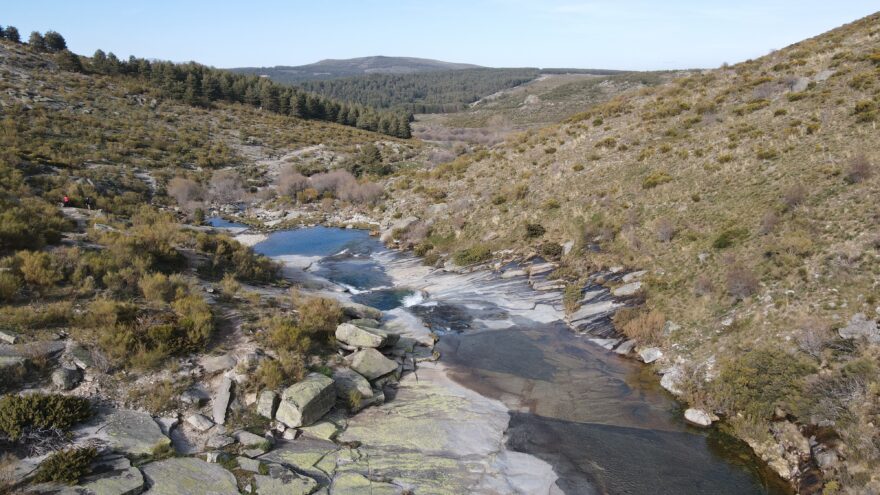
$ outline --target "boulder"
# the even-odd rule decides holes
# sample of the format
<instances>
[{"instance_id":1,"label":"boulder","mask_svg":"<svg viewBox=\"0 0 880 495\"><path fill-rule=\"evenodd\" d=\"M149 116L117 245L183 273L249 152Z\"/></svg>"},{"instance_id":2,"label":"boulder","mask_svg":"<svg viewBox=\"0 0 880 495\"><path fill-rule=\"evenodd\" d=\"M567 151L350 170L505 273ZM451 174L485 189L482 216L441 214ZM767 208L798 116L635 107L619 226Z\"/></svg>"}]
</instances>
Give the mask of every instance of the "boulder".
<instances>
[{"instance_id":1,"label":"boulder","mask_svg":"<svg viewBox=\"0 0 880 495\"><path fill-rule=\"evenodd\" d=\"M181 393L179 398L181 402L188 405L192 405L196 407L200 407L208 401L210 397L205 391L198 388L190 388Z\"/></svg>"},{"instance_id":2,"label":"boulder","mask_svg":"<svg viewBox=\"0 0 880 495\"><path fill-rule=\"evenodd\" d=\"M214 395L212 403L212 411L213 421L217 424L224 424L228 406L231 399L233 383L232 379L226 376L224 376Z\"/></svg>"},{"instance_id":3,"label":"boulder","mask_svg":"<svg viewBox=\"0 0 880 495\"><path fill-rule=\"evenodd\" d=\"M108 436L110 446L115 450L122 453L133 455L145 455L152 454L155 449L170 446L171 442L169 438L163 434L159 426L148 413L126 410L120 410L113 413L108 417L106 426L104 430Z\"/></svg>"},{"instance_id":4,"label":"boulder","mask_svg":"<svg viewBox=\"0 0 880 495\"><path fill-rule=\"evenodd\" d=\"M237 483L233 474L218 464L211 463L190 457L168 459L143 465L142 470L144 475L151 487L145 494L152 495L180 495L235 494L239 493Z\"/></svg>"},{"instance_id":5,"label":"boulder","mask_svg":"<svg viewBox=\"0 0 880 495\"><path fill-rule=\"evenodd\" d=\"M870 343L876 344L880 342L880 332L876 321L869 319L862 313L856 313L851 318L848 324L838 330L839 334L842 338L851 339L865 338Z\"/></svg>"},{"instance_id":6,"label":"boulder","mask_svg":"<svg viewBox=\"0 0 880 495\"><path fill-rule=\"evenodd\" d=\"M382 376L389 374L398 369L398 363L387 358L378 351L373 348L364 349L346 357L346 359L353 370L362 375L369 380L373 380Z\"/></svg>"},{"instance_id":7,"label":"boulder","mask_svg":"<svg viewBox=\"0 0 880 495\"><path fill-rule=\"evenodd\" d=\"M663 352L658 348L654 347L640 349L638 352L640 358L644 363L648 364L658 360L663 356Z\"/></svg>"},{"instance_id":8,"label":"boulder","mask_svg":"<svg viewBox=\"0 0 880 495\"><path fill-rule=\"evenodd\" d=\"M253 473L259 473L260 471L261 461L247 457L243 456L238 456L236 460L239 468L244 471L247 471Z\"/></svg>"},{"instance_id":9,"label":"boulder","mask_svg":"<svg viewBox=\"0 0 880 495\"><path fill-rule=\"evenodd\" d=\"M376 308L352 302L341 303L344 314L350 318L361 319L366 319L381 320L382 316L382 312Z\"/></svg>"},{"instance_id":10,"label":"boulder","mask_svg":"<svg viewBox=\"0 0 880 495\"><path fill-rule=\"evenodd\" d=\"M622 355L626 355L630 353L635 348L636 342L632 340L627 340L620 344L614 351L617 354Z\"/></svg>"},{"instance_id":11,"label":"boulder","mask_svg":"<svg viewBox=\"0 0 880 495\"><path fill-rule=\"evenodd\" d=\"M171 416L156 418L156 422L158 423L163 434L167 436L171 434L171 432L179 423L179 418L175 415L176 416Z\"/></svg>"},{"instance_id":12,"label":"boulder","mask_svg":"<svg viewBox=\"0 0 880 495\"><path fill-rule=\"evenodd\" d=\"M264 444L268 442L267 438L261 436L244 430L240 430L234 434L235 439L245 448L259 446Z\"/></svg>"},{"instance_id":13,"label":"boulder","mask_svg":"<svg viewBox=\"0 0 880 495\"><path fill-rule=\"evenodd\" d=\"M376 328L381 324L377 320L368 318L356 318L349 321L348 323L359 326L363 327Z\"/></svg>"},{"instance_id":14,"label":"boulder","mask_svg":"<svg viewBox=\"0 0 880 495\"><path fill-rule=\"evenodd\" d=\"M278 396L275 391L265 390L260 393L257 402L257 413L260 415L269 419L274 419L275 413L278 403Z\"/></svg>"},{"instance_id":15,"label":"boulder","mask_svg":"<svg viewBox=\"0 0 880 495\"><path fill-rule=\"evenodd\" d=\"M330 441L335 437L339 430L339 427L331 421L320 421L310 426L300 428L303 434L311 437Z\"/></svg>"},{"instance_id":16,"label":"boulder","mask_svg":"<svg viewBox=\"0 0 880 495\"><path fill-rule=\"evenodd\" d=\"M7 330L0 330L0 340L8 344L14 344L18 343L19 337L17 333Z\"/></svg>"},{"instance_id":17,"label":"boulder","mask_svg":"<svg viewBox=\"0 0 880 495\"><path fill-rule=\"evenodd\" d=\"M186 418L186 422L190 425L196 430L200 432L204 432L208 430L214 426L213 421L201 414L195 413L197 414L192 414Z\"/></svg>"},{"instance_id":18,"label":"boulder","mask_svg":"<svg viewBox=\"0 0 880 495\"><path fill-rule=\"evenodd\" d=\"M69 368L65 366L61 366L53 371L51 378L53 385L60 390L70 390L77 386L81 379L81 373L78 368L74 367Z\"/></svg>"},{"instance_id":19,"label":"boulder","mask_svg":"<svg viewBox=\"0 0 880 495\"><path fill-rule=\"evenodd\" d=\"M225 435L216 434L207 439L206 446L208 448L215 449L219 449L225 447L234 443L235 441L232 437Z\"/></svg>"},{"instance_id":20,"label":"boulder","mask_svg":"<svg viewBox=\"0 0 880 495\"><path fill-rule=\"evenodd\" d=\"M368 380L358 373L348 368L339 368L334 370L332 375L336 388L337 397L346 403L349 403L353 393L358 393L362 399L370 398L374 394Z\"/></svg>"},{"instance_id":21,"label":"boulder","mask_svg":"<svg viewBox=\"0 0 880 495\"><path fill-rule=\"evenodd\" d=\"M684 378L682 369L680 365L674 365L664 372L660 381L660 386L674 395L678 396L682 394L681 383Z\"/></svg>"},{"instance_id":22,"label":"boulder","mask_svg":"<svg viewBox=\"0 0 880 495\"><path fill-rule=\"evenodd\" d=\"M254 475L254 482L257 495L305 495L313 493L317 487L317 482L313 479L305 476L301 476L286 468L277 464L270 464L268 470L268 475Z\"/></svg>"},{"instance_id":23,"label":"boulder","mask_svg":"<svg viewBox=\"0 0 880 495\"><path fill-rule=\"evenodd\" d=\"M366 348L376 348L384 346L388 343L388 333L377 328L362 327L348 323L343 323L338 325L335 332L335 336L337 340L353 347Z\"/></svg>"},{"instance_id":24,"label":"boulder","mask_svg":"<svg viewBox=\"0 0 880 495\"><path fill-rule=\"evenodd\" d=\"M282 395L276 414L276 419L289 427L297 427L310 425L318 420L332 408L336 399L336 393L333 380L326 376L316 373L311 373L304 380L285 389Z\"/></svg>"},{"instance_id":25,"label":"boulder","mask_svg":"<svg viewBox=\"0 0 880 495\"><path fill-rule=\"evenodd\" d=\"M635 295L641 288L642 282L638 281L634 281L620 286L612 290L612 294L617 297L626 297Z\"/></svg>"},{"instance_id":26,"label":"boulder","mask_svg":"<svg viewBox=\"0 0 880 495\"><path fill-rule=\"evenodd\" d=\"M711 426L712 422L718 419L714 414L709 413L702 409L692 408L688 408L684 414L685 419L690 423L698 426L705 427Z\"/></svg>"}]
</instances>

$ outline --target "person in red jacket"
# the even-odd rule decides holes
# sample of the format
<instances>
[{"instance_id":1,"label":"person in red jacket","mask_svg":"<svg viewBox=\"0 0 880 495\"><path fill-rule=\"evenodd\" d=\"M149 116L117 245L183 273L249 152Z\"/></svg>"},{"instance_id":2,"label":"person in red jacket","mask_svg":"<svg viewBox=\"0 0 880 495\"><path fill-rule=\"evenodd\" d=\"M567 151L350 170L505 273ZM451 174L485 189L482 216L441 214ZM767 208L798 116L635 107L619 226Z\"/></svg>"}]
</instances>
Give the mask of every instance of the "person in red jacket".
<instances>
[{"instance_id":1,"label":"person in red jacket","mask_svg":"<svg viewBox=\"0 0 880 495\"><path fill-rule=\"evenodd\" d=\"M64 194L62 201L63 207L69 207L70 205L70 200L69 196L65 195Z\"/></svg>"}]
</instances>

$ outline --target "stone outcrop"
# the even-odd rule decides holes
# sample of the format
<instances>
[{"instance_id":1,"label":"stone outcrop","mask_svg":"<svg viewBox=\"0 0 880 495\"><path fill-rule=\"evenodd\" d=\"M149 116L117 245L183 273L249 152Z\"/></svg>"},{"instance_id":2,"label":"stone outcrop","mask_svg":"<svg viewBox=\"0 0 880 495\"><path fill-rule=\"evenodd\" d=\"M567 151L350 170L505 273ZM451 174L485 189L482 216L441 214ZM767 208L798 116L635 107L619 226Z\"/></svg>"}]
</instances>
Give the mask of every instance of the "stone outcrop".
<instances>
[{"instance_id":1,"label":"stone outcrop","mask_svg":"<svg viewBox=\"0 0 880 495\"><path fill-rule=\"evenodd\" d=\"M326 376L313 372L300 382L293 385L283 391L276 413L276 419L289 427L307 426L317 421L332 408L336 400L336 393L333 380Z\"/></svg>"},{"instance_id":2,"label":"stone outcrop","mask_svg":"<svg viewBox=\"0 0 880 495\"><path fill-rule=\"evenodd\" d=\"M142 467L143 473L151 487L145 494L152 495L191 495L220 494L235 494L240 493L234 475L218 464L209 463L193 457L169 458L168 459L148 464Z\"/></svg>"},{"instance_id":3,"label":"stone outcrop","mask_svg":"<svg viewBox=\"0 0 880 495\"><path fill-rule=\"evenodd\" d=\"M196 430L200 432L206 431L214 426L213 421L201 414L196 414L191 415L186 418L186 422Z\"/></svg>"},{"instance_id":4,"label":"stone outcrop","mask_svg":"<svg viewBox=\"0 0 880 495\"><path fill-rule=\"evenodd\" d=\"M257 400L257 413L262 416L270 419L274 419L275 413L278 403L278 396L275 391L267 390L263 390L260 394Z\"/></svg>"},{"instance_id":5,"label":"stone outcrop","mask_svg":"<svg viewBox=\"0 0 880 495\"><path fill-rule=\"evenodd\" d=\"M227 410L232 396L232 391L233 383L231 378L224 376L217 389L213 398L212 405L212 409L213 421L218 424L224 424Z\"/></svg>"},{"instance_id":6,"label":"stone outcrop","mask_svg":"<svg viewBox=\"0 0 880 495\"><path fill-rule=\"evenodd\" d=\"M392 345L398 340L399 336L376 327L359 326L349 323L342 323L337 328L335 332L335 336L337 340L353 347L362 348L378 348L387 345Z\"/></svg>"},{"instance_id":7,"label":"stone outcrop","mask_svg":"<svg viewBox=\"0 0 880 495\"><path fill-rule=\"evenodd\" d=\"M126 410L120 410L111 414L104 429L108 438L110 446L116 451L131 455L145 455L152 454L155 449L170 446L171 442L169 438L163 434L159 426L148 413Z\"/></svg>"},{"instance_id":8,"label":"stone outcrop","mask_svg":"<svg viewBox=\"0 0 880 495\"><path fill-rule=\"evenodd\" d=\"M52 484L38 484L25 493L63 495L81 495L85 494L98 495L136 495L142 493L144 482L144 478L139 469L131 466L130 461L121 455L108 455L96 459L90 467L91 474L81 479L77 486L72 486Z\"/></svg>"},{"instance_id":9,"label":"stone outcrop","mask_svg":"<svg viewBox=\"0 0 880 495\"><path fill-rule=\"evenodd\" d=\"M341 400L348 403L352 397L352 394L358 394L361 399L370 399L373 395L373 391L368 380L354 370L347 368L339 368L334 371L332 376L335 383L337 396Z\"/></svg>"},{"instance_id":10,"label":"stone outcrop","mask_svg":"<svg viewBox=\"0 0 880 495\"><path fill-rule=\"evenodd\" d=\"M267 475L254 475L254 482L257 495L307 495L313 493L317 486L317 482L312 478L301 476L286 468L277 464L269 464Z\"/></svg>"},{"instance_id":11,"label":"stone outcrop","mask_svg":"<svg viewBox=\"0 0 880 495\"><path fill-rule=\"evenodd\" d=\"M880 330L876 321L869 319L862 313L856 313L850 320L847 325L838 330L840 337L848 339L857 339L864 338L870 343L876 344L880 343Z\"/></svg>"},{"instance_id":12,"label":"stone outcrop","mask_svg":"<svg viewBox=\"0 0 880 495\"><path fill-rule=\"evenodd\" d=\"M369 380L373 380L397 370L399 364L387 358L375 349L368 348L354 353L346 357L346 359L353 370L362 375Z\"/></svg>"}]
</instances>

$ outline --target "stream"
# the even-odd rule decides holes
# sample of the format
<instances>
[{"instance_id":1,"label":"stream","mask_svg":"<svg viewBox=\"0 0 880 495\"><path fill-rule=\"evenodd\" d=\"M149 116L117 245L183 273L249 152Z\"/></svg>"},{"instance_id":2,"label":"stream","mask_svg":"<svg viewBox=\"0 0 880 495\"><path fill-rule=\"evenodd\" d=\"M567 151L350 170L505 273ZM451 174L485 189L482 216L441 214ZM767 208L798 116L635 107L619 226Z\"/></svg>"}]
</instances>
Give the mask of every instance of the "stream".
<instances>
[{"instance_id":1,"label":"stream","mask_svg":"<svg viewBox=\"0 0 880 495\"><path fill-rule=\"evenodd\" d=\"M682 419L680 405L657 384L657 379L646 366L606 350L570 330L562 319L558 293L534 291L525 276L504 277L489 271L460 274L424 267L416 257L387 249L379 241L361 230L314 227L272 233L253 249L285 263L287 275L299 283L327 290L344 291L350 300L418 320L440 337L437 346L445 372L456 383L505 406L509 415L506 434L506 450L532 456L553 467L558 492L569 494L790 494L788 486L760 464L745 444L714 429L705 430L689 427ZM598 319L596 325L609 325L607 319Z\"/></svg>"}]
</instances>

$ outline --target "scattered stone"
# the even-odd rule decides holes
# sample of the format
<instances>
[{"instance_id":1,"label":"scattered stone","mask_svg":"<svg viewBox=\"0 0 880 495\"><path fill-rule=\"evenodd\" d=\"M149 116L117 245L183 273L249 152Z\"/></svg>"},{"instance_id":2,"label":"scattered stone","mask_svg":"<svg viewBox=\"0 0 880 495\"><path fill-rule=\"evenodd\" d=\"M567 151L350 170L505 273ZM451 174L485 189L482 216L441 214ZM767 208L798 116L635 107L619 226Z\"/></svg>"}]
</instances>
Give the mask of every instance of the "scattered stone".
<instances>
[{"instance_id":1,"label":"scattered stone","mask_svg":"<svg viewBox=\"0 0 880 495\"><path fill-rule=\"evenodd\" d=\"M257 495L277 495L281 494L290 495L307 495L313 493L317 487L317 483L314 479L307 477L298 475L292 471L278 464L269 464L269 475L254 475L254 481Z\"/></svg>"},{"instance_id":2,"label":"scattered stone","mask_svg":"<svg viewBox=\"0 0 880 495\"><path fill-rule=\"evenodd\" d=\"M562 244L563 250L563 256L568 255L572 250L575 244L574 240L569 240Z\"/></svg>"},{"instance_id":3,"label":"scattered stone","mask_svg":"<svg viewBox=\"0 0 880 495\"><path fill-rule=\"evenodd\" d=\"M721 320L720 324L724 327L729 327L733 325L734 321L734 317L730 316L732 317L727 317Z\"/></svg>"},{"instance_id":4,"label":"scattered stone","mask_svg":"<svg viewBox=\"0 0 880 495\"><path fill-rule=\"evenodd\" d=\"M298 434L298 430L291 428L290 429L286 429L282 434L282 438L285 440L295 440Z\"/></svg>"},{"instance_id":5,"label":"scattered stone","mask_svg":"<svg viewBox=\"0 0 880 495\"><path fill-rule=\"evenodd\" d=\"M0 330L0 340L8 344L14 344L18 343L19 337L17 333L7 330Z\"/></svg>"},{"instance_id":6,"label":"scattered stone","mask_svg":"<svg viewBox=\"0 0 880 495\"><path fill-rule=\"evenodd\" d=\"M145 494L152 495L191 495L220 494L235 494L239 493L236 480L233 474L217 464L209 463L196 458L188 457L168 459L147 464L142 467L143 474L148 481L151 487Z\"/></svg>"},{"instance_id":7,"label":"scattered stone","mask_svg":"<svg viewBox=\"0 0 880 495\"><path fill-rule=\"evenodd\" d=\"M847 339L853 339L864 338L870 343L876 344L880 343L880 332L876 321L868 319L864 313L856 313L851 318L848 324L838 330L840 337Z\"/></svg>"},{"instance_id":8,"label":"scattered stone","mask_svg":"<svg viewBox=\"0 0 880 495\"><path fill-rule=\"evenodd\" d=\"M648 348L645 348L638 351L639 356L644 363L648 364L660 359L663 355L662 351L656 347L652 347Z\"/></svg>"},{"instance_id":9,"label":"scattered stone","mask_svg":"<svg viewBox=\"0 0 880 495\"><path fill-rule=\"evenodd\" d=\"M219 449L225 447L234 443L235 441L232 437L224 435L213 435L209 437L206 443L206 447L214 449Z\"/></svg>"},{"instance_id":10,"label":"scattered stone","mask_svg":"<svg viewBox=\"0 0 880 495\"><path fill-rule=\"evenodd\" d=\"M54 386L59 389L64 391L74 389L82 378L80 370L75 367L70 368L63 366L61 366L54 370L51 376L51 380Z\"/></svg>"},{"instance_id":11,"label":"scattered stone","mask_svg":"<svg viewBox=\"0 0 880 495\"><path fill-rule=\"evenodd\" d=\"M191 388L186 390L181 394L179 398L181 402L188 405L192 405L196 407L200 407L208 401L209 397L203 390L195 388Z\"/></svg>"},{"instance_id":12,"label":"scattered stone","mask_svg":"<svg viewBox=\"0 0 880 495\"><path fill-rule=\"evenodd\" d=\"M275 413L278 403L278 395L275 391L265 390L260 393L257 402L257 413L262 416L270 419L274 419Z\"/></svg>"},{"instance_id":13,"label":"scattered stone","mask_svg":"<svg viewBox=\"0 0 880 495\"><path fill-rule=\"evenodd\" d=\"M626 297L635 295L641 288L642 284L639 280L635 282L627 283L616 288L612 290L612 294L617 297Z\"/></svg>"},{"instance_id":14,"label":"scattered stone","mask_svg":"<svg viewBox=\"0 0 880 495\"><path fill-rule=\"evenodd\" d=\"M191 415L186 418L186 422L192 426L196 430L200 432L204 432L208 430L214 426L213 421L201 414L196 413Z\"/></svg>"},{"instance_id":15,"label":"scattered stone","mask_svg":"<svg viewBox=\"0 0 880 495\"><path fill-rule=\"evenodd\" d=\"M336 339L353 347L368 348L376 348L381 347L387 344L387 333L377 328L361 327L348 323L338 324L335 334Z\"/></svg>"},{"instance_id":16,"label":"scattered stone","mask_svg":"<svg viewBox=\"0 0 880 495\"><path fill-rule=\"evenodd\" d=\"M238 456L236 460L237 460L238 466L242 470L254 473L260 473L260 467L262 463L258 460L243 456Z\"/></svg>"},{"instance_id":17,"label":"scattered stone","mask_svg":"<svg viewBox=\"0 0 880 495\"><path fill-rule=\"evenodd\" d=\"M642 278L647 272L645 269L640 271L630 272L622 277L622 282L626 284L636 281Z\"/></svg>"},{"instance_id":18,"label":"scattered stone","mask_svg":"<svg viewBox=\"0 0 880 495\"><path fill-rule=\"evenodd\" d=\"M368 348L364 349L346 357L352 369L362 375L370 381L397 370L398 364L384 356L376 350Z\"/></svg>"},{"instance_id":19,"label":"scattered stone","mask_svg":"<svg viewBox=\"0 0 880 495\"><path fill-rule=\"evenodd\" d=\"M358 393L362 399L373 397L373 392L368 380L358 373L351 369L347 368L337 368L333 373L332 377L335 382L337 397L346 403L350 401L353 393Z\"/></svg>"},{"instance_id":20,"label":"scattered stone","mask_svg":"<svg viewBox=\"0 0 880 495\"><path fill-rule=\"evenodd\" d=\"M229 377L224 376L214 396L212 404L212 414L214 423L221 425L225 423L226 413L232 394L233 381Z\"/></svg>"},{"instance_id":21,"label":"scattered stone","mask_svg":"<svg viewBox=\"0 0 880 495\"><path fill-rule=\"evenodd\" d=\"M235 439L244 447L252 447L261 445L267 442L267 438L261 436L244 430L240 430L234 434Z\"/></svg>"},{"instance_id":22,"label":"scattered stone","mask_svg":"<svg viewBox=\"0 0 880 495\"><path fill-rule=\"evenodd\" d=\"M719 419L713 414L711 414L701 409L692 408L688 408L684 414L685 419L692 424L704 427L712 426L713 421Z\"/></svg>"},{"instance_id":23,"label":"scattered stone","mask_svg":"<svg viewBox=\"0 0 880 495\"><path fill-rule=\"evenodd\" d=\"M336 394L333 379L318 373L311 373L304 380L285 389L276 412L276 419L289 427L307 426L318 420L332 408L336 399ZM373 352L379 353L372 349L367 349Z\"/></svg>"},{"instance_id":24,"label":"scattered stone","mask_svg":"<svg viewBox=\"0 0 880 495\"><path fill-rule=\"evenodd\" d=\"M171 442L169 438L163 434L159 426L148 413L126 410L119 410L110 415L104 430L109 438L109 444L114 450L131 455L139 455L152 454L155 449L170 446Z\"/></svg>"},{"instance_id":25,"label":"scattered stone","mask_svg":"<svg viewBox=\"0 0 880 495\"><path fill-rule=\"evenodd\" d=\"M213 463L218 463L225 459L228 455L228 453L216 451L206 453L206 462Z\"/></svg>"}]
</instances>

